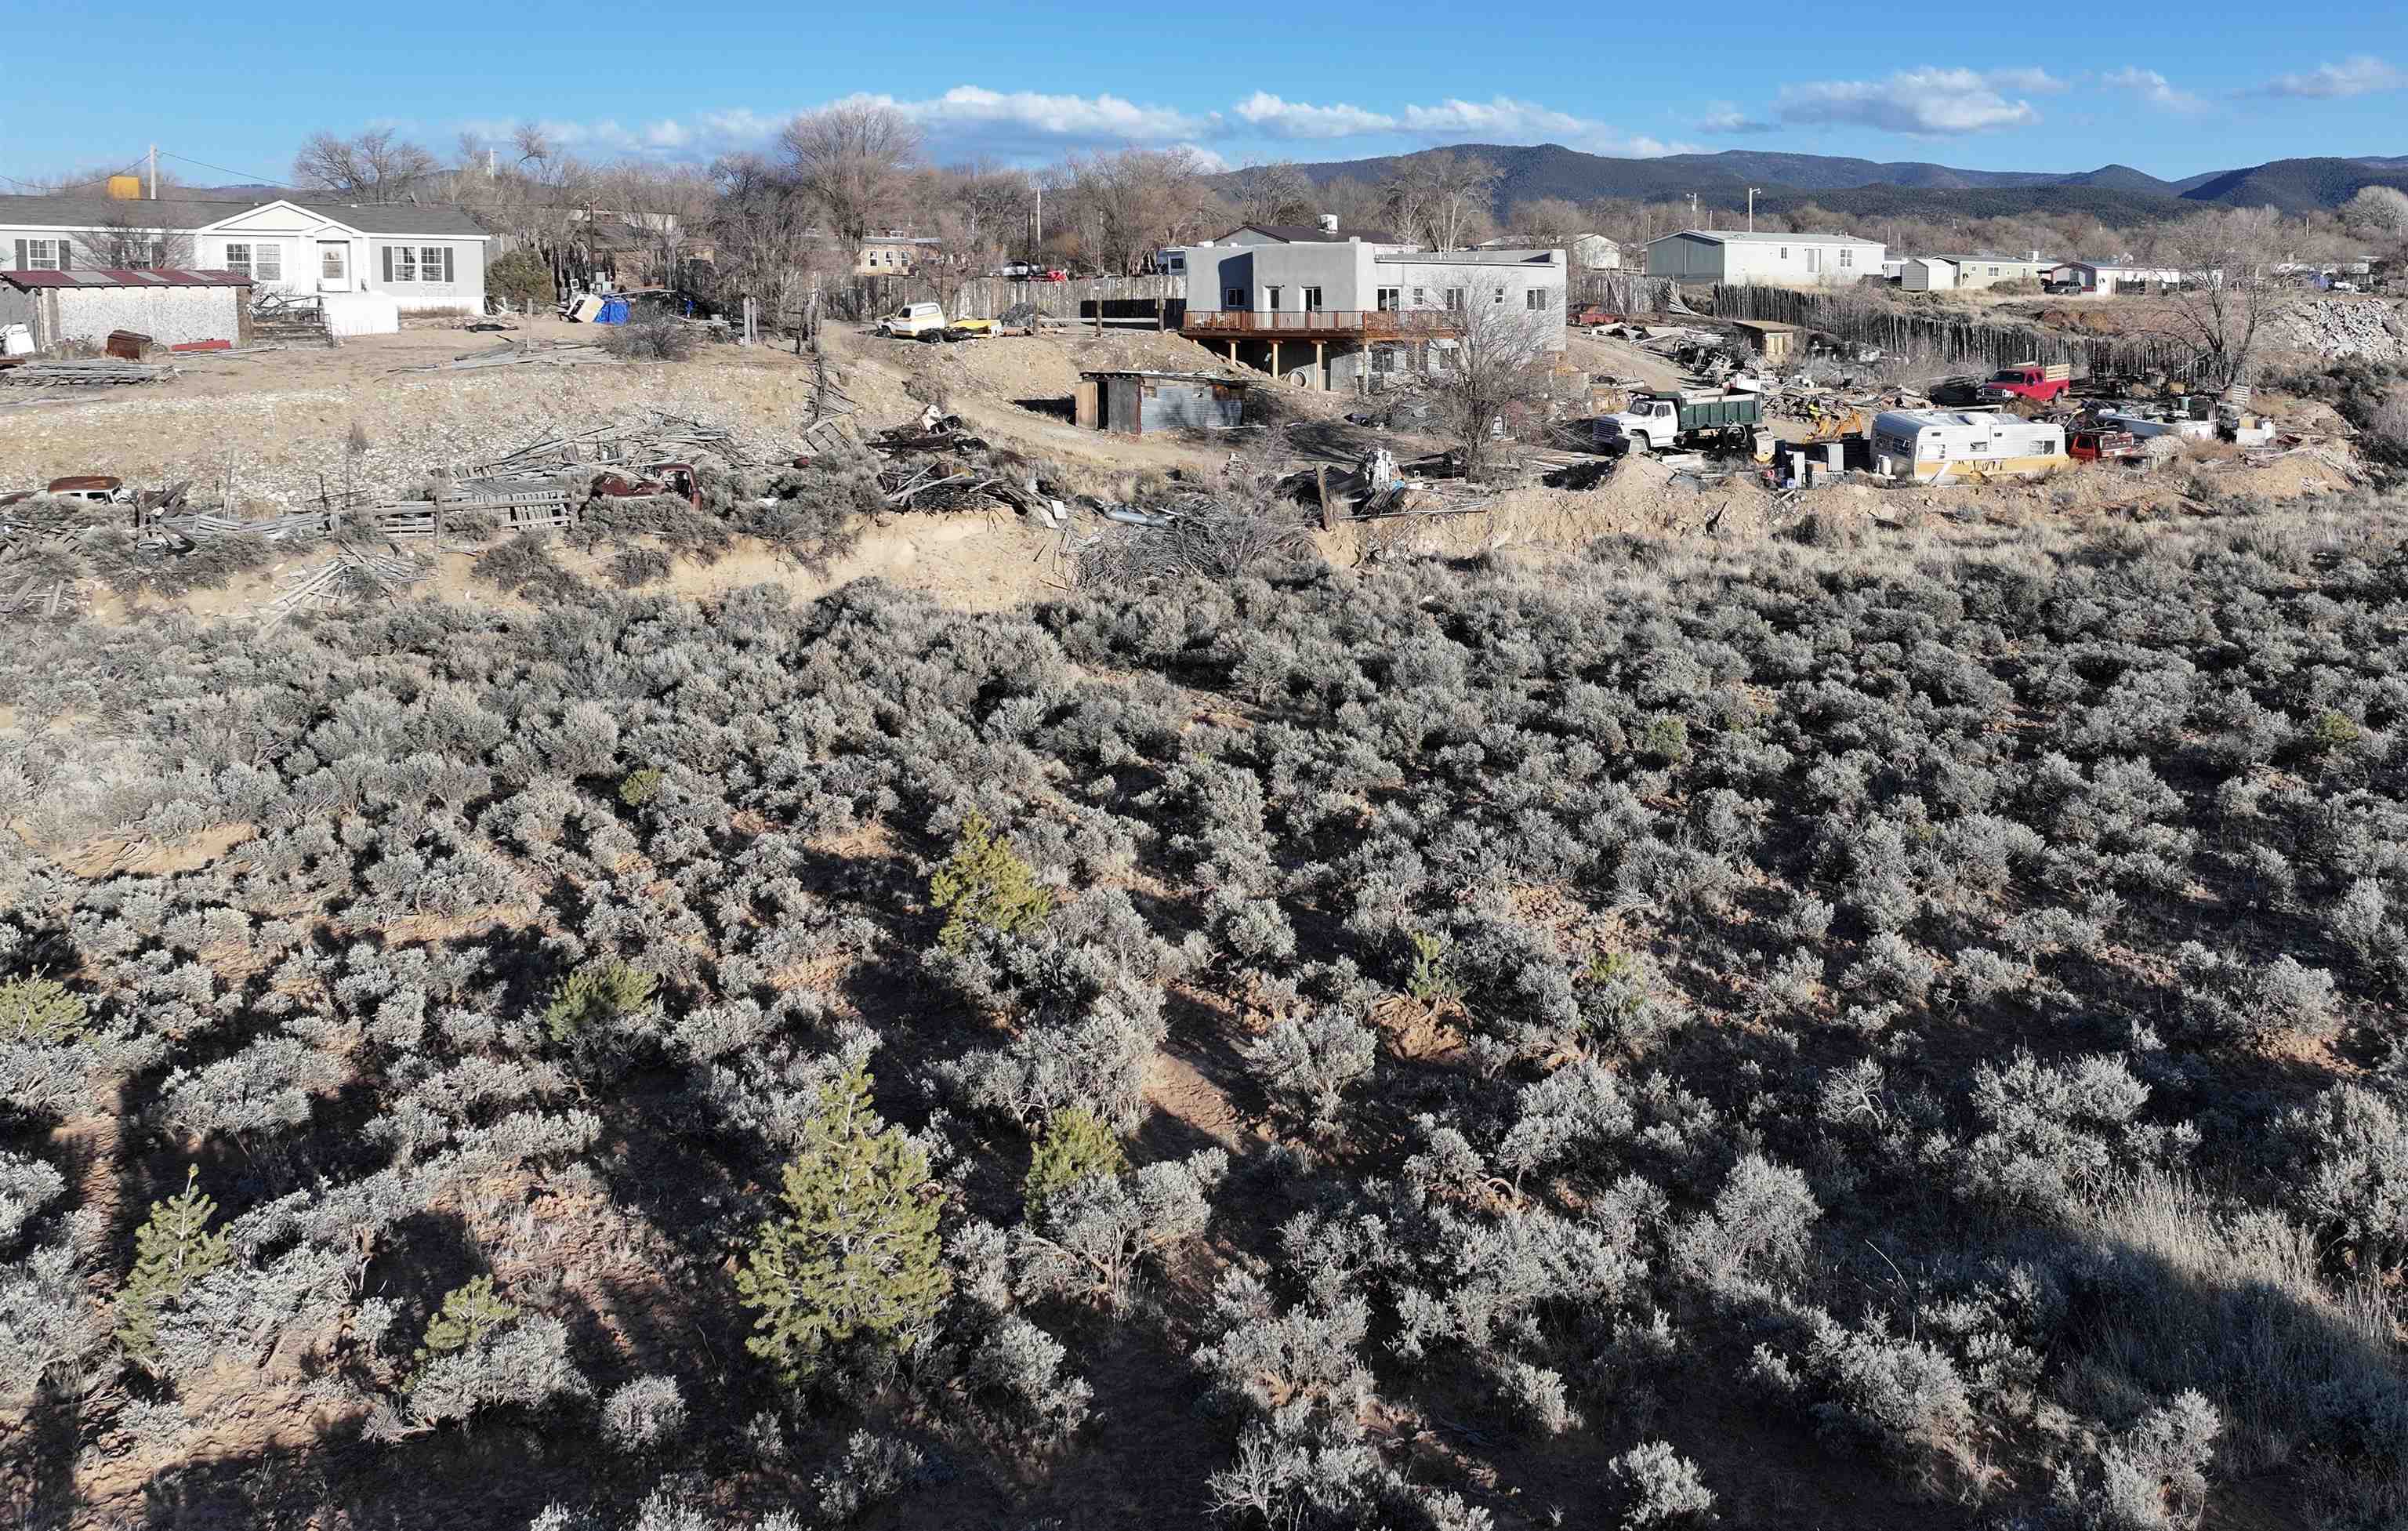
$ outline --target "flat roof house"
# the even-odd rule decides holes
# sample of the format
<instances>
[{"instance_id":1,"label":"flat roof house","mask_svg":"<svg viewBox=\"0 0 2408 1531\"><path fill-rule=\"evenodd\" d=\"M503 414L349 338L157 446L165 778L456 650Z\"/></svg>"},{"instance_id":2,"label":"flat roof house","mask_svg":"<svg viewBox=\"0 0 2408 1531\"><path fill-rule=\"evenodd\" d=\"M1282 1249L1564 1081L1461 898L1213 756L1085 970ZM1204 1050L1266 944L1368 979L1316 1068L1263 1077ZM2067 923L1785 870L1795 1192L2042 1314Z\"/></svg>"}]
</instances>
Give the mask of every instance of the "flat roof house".
<instances>
[{"instance_id":1,"label":"flat roof house","mask_svg":"<svg viewBox=\"0 0 2408 1531\"><path fill-rule=\"evenodd\" d=\"M1648 242L1645 275L1687 282L1799 286L1844 285L1883 272L1887 249L1882 242L1842 235L1765 233L1687 229Z\"/></svg>"},{"instance_id":2,"label":"flat roof house","mask_svg":"<svg viewBox=\"0 0 2408 1531\"><path fill-rule=\"evenodd\" d=\"M1349 387L1375 373L1443 369L1446 354L1467 331L1467 312L1478 304L1534 317L1549 349L1563 350L1568 262L1563 250L1521 249L1426 251L1351 236L1345 239L1257 240L1232 245L1213 241L1182 248L1187 292L1182 332L1238 362L1300 384L1326 390Z\"/></svg>"},{"instance_id":3,"label":"flat roof house","mask_svg":"<svg viewBox=\"0 0 2408 1531\"><path fill-rule=\"evenodd\" d=\"M91 265L227 270L248 279L257 291L323 299L337 334L392 328L395 313L457 308L482 312L489 236L465 209L419 204L351 204L319 198L235 202L191 197L131 199L82 196L0 195L0 261L9 269L55 271Z\"/></svg>"}]
</instances>

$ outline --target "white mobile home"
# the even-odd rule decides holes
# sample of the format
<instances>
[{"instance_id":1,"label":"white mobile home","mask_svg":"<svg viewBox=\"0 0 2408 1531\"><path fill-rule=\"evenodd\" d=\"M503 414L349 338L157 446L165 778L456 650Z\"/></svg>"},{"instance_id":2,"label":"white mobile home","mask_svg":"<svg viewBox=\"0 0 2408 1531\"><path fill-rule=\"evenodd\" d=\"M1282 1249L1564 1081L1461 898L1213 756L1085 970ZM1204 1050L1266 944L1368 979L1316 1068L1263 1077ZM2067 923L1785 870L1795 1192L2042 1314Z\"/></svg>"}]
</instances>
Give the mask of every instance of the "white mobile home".
<instances>
[{"instance_id":1,"label":"white mobile home","mask_svg":"<svg viewBox=\"0 0 2408 1531\"><path fill-rule=\"evenodd\" d=\"M2039 477L2071 465L2061 425L2025 421L2012 414L1975 411L1900 410L1880 412L1872 422L1871 449L1877 477L1929 484Z\"/></svg>"},{"instance_id":2,"label":"white mobile home","mask_svg":"<svg viewBox=\"0 0 2408 1531\"><path fill-rule=\"evenodd\" d=\"M1887 249L1882 242L1841 235L1689 230L1661 236L1648 243L1645 274L1686 282L1800 286L1844 286L1884 273Z\"/></svg>"},{"instance_id":3,"label":"white mobile home","mask_svg":"<svg viewBox=\"0 0 2408 1531\"><path fill-rule=\"evenodd\" d=\"M468 213L457 207L417 204L354 204L315 199L216 200L188 195L155 199L0 195L0 262L11 269L59 271L83 266L225 270L246 278L258 292L322 298L339 333L348 333L337 315L347 308L370 327L391 329L394 313L451 309L482 312L489 236Z\"/></svg>"}]
</instances>

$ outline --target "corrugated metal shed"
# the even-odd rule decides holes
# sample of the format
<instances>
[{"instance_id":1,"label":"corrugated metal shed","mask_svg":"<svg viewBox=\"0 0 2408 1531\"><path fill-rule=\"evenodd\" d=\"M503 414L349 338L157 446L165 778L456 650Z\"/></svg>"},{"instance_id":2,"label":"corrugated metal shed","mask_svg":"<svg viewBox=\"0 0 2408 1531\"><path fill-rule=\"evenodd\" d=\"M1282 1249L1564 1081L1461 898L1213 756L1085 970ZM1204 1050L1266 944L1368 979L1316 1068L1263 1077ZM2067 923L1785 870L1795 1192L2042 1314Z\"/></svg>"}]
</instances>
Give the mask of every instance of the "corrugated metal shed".
<instances>
[{"instance_id":1,"label":"corrugated metal shed","mask_svg":"<svg viewBox=\"0 0 2408 1531\"><path fill-rule=\"evenodd\" d=\"M166 268L153 269L133 268L78 267L65 270L0 270L0 279L21 288L162 287L251 286L251 278L228 270L196 271Z\"/></svg>"},{"instance_id":2,"label":"corrugated metal shed","mask_svg":"<svg viewBox=\"0 0 2408 1531\"><path fill-rule=\"evenodd\" d=\"M1135 370L1082 372L1082 393L1095 400L1093 422L1105 430L1132 436L1165 429L1227 429L1242 424L1247 381L1216 374ZM1083 398L1078 411L1082 420L1090 417Z\"/></svg>"}]
</instances>

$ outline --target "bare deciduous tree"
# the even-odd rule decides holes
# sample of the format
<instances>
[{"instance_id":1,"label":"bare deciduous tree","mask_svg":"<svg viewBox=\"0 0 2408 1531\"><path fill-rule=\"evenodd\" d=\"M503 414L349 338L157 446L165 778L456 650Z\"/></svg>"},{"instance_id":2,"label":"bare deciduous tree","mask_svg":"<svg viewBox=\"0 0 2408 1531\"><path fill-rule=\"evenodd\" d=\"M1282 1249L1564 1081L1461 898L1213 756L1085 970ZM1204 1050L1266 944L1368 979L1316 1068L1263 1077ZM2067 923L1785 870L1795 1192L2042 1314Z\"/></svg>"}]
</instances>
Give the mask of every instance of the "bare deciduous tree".
<instances>
[{"instance_id":1,"label":"bare deciduous tree","mask_svg":"<svg viewBox=\"0 0 2408 1531\"><path fill-rule=\"evenodd\" d=\"M1388 213L1400 226L1398 231L1440 251L1467 248L1490 222L1490 208L1500 172L1487 160L1449 150L1415 155L1400 163L1398 171L1382 187Z\"/></svg>"},{"instance_id":2,"label":"bare deciduous tree","mask_svg":"<svg viewBox=\"0 0 2408 1531\"><path fill-rule=\"evenodd\" d=\"M1096 264L1124 274L1136 274L1159 247L1202 236L1207 226L1228 216L1216 193L1205 183L1206 165L1193 150L1176 148L1166 150L1127 150L1072 161L1069 194L1072 214L1079 222L1082 243Z\"/></svg>"},{"instance_id":3,"label":"bare deciduous tree","mask_svg":"<svg viewBox=\"0 0 2408 1531\"><path fill-rule=\"evenodd\" d=\"M418 145L400 139L394 129L380 127L346 139L325 131L310 136L294 160L292 171L298 185L353 195L399 190L410 182L436 175L440 167L433 155Z\"/></svg>"},{"instance_id":4,"label":"bare deciduous tree","mask_svg":"<svg viewBox=\"0 0 2408 1531\"><path fill-rule=\"evenodd\" d=\"M1544 396L1543 365L1562 330L1563 315L1554 307L1528 308L1522 286L1509 279L1503 268L1469 265L1431 273L1435 289L1446 294L1461 329L1452 347L1434 347L1442 363L1424 385L1442 432L1462 452L1467 477L1477 478L1486 465L1494 438L1509 408Z\"/></svg>"},{"instance_id":5,"label":"bare deciduous tree","mask_svg":"<svg viewBox=\"0 0 2408 1531\"><path fill-rule=\"evenodd\" d=\"M801 319L814 279L826 283L850 270L813 232L814 204L791 174L757 155L723 157L710 167L719 193L710 228L719 289L725 297L752 296L767 322L779 323Z\"/></svg>"},{"instance_id":6,"label":"bare deciduous tree","mask_svg":"<svg viewBox=\"0 0 2408 1531\"><path fill-rule=\"evenodd\" d=\"M1516 239L1526 239L1538 248L1563 248L1569 251L1579 236L1593 231L1589 218L1577 205L1566 198L1551 197L1515 204L1508 217L1509 232Z\"/></svg>"},{"instance_id":7,"label":"bare deciduous tree","mask_svg":"<svg viewBox=\"0 0 2408 1531\"><path fill-rule=\"evenodd\" d=\"M74 236L82 264L97 266L144 268L174 268L191 266L196 254L193 237L145 217L145 201L112 202L96 227Z\"/></svg>"},{"instance_id":8,"label":"bare deciduous tree","mask_svg":"<svg viewBox=\"0 0 2408 1531\"><path fill-rule=\"evenodd\" d=\"M796 117L781 133L780 140L796 186L813 204L842 249L848 268L856 264L869 232L891 222L910 171L918 161L923 138L917 126L898 109L873 104L839 105Z\"/></svg>"},{"instance_id":9,"label":"bare deciduous tree","mask_svg":"<svg viewBox=\"0 0 2408 1531\"><path fill-rule=\"evenodd\" d=\"M2408 193L2391 187L2371 185L2361 189L2345 203L2341 210L2344 221L2351 227L2365 233L2393 237L2408 236Z\"/></svg>"},{"instance_id":10,"label":"bare deciduous tree","mask_svg":"<svg viewBox=\"0 0 2408 1531\"><path fill-rule=\"evenodd\" d=\"M2153 327L2190 351L2201 380L2217 389L2251 380L2251 368L2270 321L2300 299L2300 289L2279 279L2276 267L2286 259L2290 235L2275 209L2269 207L2202 213L2170 228L2157 242L2159 261L2179 272L2182 283L2157 299Z\"/></svg>"},{"instance_id":11,"label":"bare deciduous tree","mask_svg":"<svg viewBox=\"0 0 2408 1531\"><path fill-rule=\"evenodd\" d=\"M1251 163L1237 171L1232 179L1232 200L1238 214L1246 222L1255 223L1282 223L1309 222L1314 214L1314 188L1310 179L1291 162L1283 160L1267 163Z\"/></svg>"}]
</instances>

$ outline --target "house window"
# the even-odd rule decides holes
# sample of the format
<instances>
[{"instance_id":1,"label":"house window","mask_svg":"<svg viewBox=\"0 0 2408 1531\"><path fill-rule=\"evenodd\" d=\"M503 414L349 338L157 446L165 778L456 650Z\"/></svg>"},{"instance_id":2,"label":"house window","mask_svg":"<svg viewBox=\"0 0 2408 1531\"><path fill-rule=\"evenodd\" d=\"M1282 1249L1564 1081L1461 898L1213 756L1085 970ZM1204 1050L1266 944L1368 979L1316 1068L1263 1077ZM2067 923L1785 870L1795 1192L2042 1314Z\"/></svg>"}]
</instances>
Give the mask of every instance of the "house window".
<instances>
[{"instance_id":1,"label":"house window","mask_svg":"<svg viewBox=\"0 0 2408 1531\"><path fill-rule=\"evenodd\" d=\"M418 279L417 251L413 247L397 247L394 253L394 270L392 279L397 282L415 282Z\"/></svg>"},{"instance_id":2,"label":"house window","mask_svg":"<svg viewBox=\"0 0 2408 1531\"><path fill-rule=\"evenodd\" d=\"M1265 291L1265 306L1268 310L1276 312L1283 308L1283 289L1280 286L1266 286Z\"/></svg>"},{"instance_id":3,"label":"house window","mask_svg":"<svg viewBox=\"0 0 2408 1531\"><path fill-rule=\"evenodd\" d=\"M1784 261L1787 260L1790 255L1790 251L1789 247L1780 247L1778 258Z\"/></svg>"},{"instance_id":4,"label":"house window","mask_svg":"<svg viewBox=\"0 0 2408 1531\"><path fill-rule=\"evenodd\" d=\"M1323 289L1318 286L1308 286L1302 289L1303 308L1306 312L1317 312L1323 308Z\"/></svg>"},{"instance_id":5,"label":"house window","mask_svg":"<svg viewBox=\"0 0 2408 1531\"><path fill-rule=\"evenodd\" d=\"M1412 290L1412 306L1417 309L1426 309L1429 306L1428 293L1426 289L1417 287Z\"/></svg>"},{"instance_id":6,"label":"house window","mask_svg":"<svg viewBox=\"0 0 2408 1531\"><path fill-rule=\"evenodd\" d=\"M1379 311L1396 311L1399 308L1400 289L1397 287L1381 287L1376 290L1376 307Z\"/></svg>"},{"instance_id":7,"label":"house window","mask_svg":"<svg viewBox=\"0 0 2408 1531\"><path fill-rule=\"evenodd\" d=\"M452 251L448 247L422 247L420 251L421 279L427 282L450 283L452 279Z\"/></svg>"},{"instance_id":8,"label":"house window","mask_svg":"<svg viewBox=\"0 0 2408 1531\"><path fill-rule=\"evenodd\" d=\"M1226 309L1242 309L1247 307L1245 290L1240 287L1225 288L1224 306Z\"/></svg>"},{"instance_id":9,"label":"house window","mask_svg":"<svg viewBox=\"0 0 2408 1531\"><path fill-rule=\"evenodd\" d=\"M280 244L264 243L251 247L251 273L257 281L274 281L282 279Z\"/></svg>"},{"instance_id":10,"label":"house window","mask_svg":"<svg viewBox=\"0 0 2408 1531\"><path fill-rule=\"evenodd\" d=\"M1839 266L1843 269L1853 267L1853 250L1843 247L1839 250ZM1992 273L1996 274L1995 266Z\"/></svg>"},{"instance_id":11,"label":"house window","mask_svg":"<svg viewBox=\"0 0 2408 1531\"><path fill-rule=\"evenodd\" d=\"M30 239L24 241L25 258L25 268L35 270L59 270L64 268L60 256L64 241L54 239Z\"/></svg>"},{"instance_id":12,"label":"house window","mask_svg":"<svg viewBox=\"0 0 2408 1531\"><path fill-rule=\"evenodd\" d=\"M223 262L225 268L236 273L255 278L253 247L247 243L228 243L224 248Z\"/></svg>"},{"instance_id":13,"label":"house window","mask_svg":"<svg viewBox=\"0 0 2408 1531\"><path fill-rule=\"evenodd\" d=\"M1548 289L1535 287L1526 290L1526 308L1532 310L1545 310L1551 306Z\"/></svg>"},{"instance_id":14,"label":"house window","mask_svg":"<svg viewBox=\"0 0 2408 1531\"><path fill-rule=\"evenodd\" d=\"M1494 286L1492 302L1496 305L1502 305L1506 302L1508 288L1503 285Z\"/></svg>"},{"instance_id":15,"label":"house window","mask_svg":"<svg viewBox=\"0 0 2408 1531\"><path fill-rule=\"evenodd\" d=\"M321 244L321 279L341 282L345 279L347 273L348 246L337 243Z\"/></svg>"},{"instance_id":16,"label":"house window","mask_svg":"<svg viewBox=\"0 0 2408 1531\"><path fill-rule=\"evenodd\" d=\"M1445 308L1451 311L1461 311L1466 308L1467 289L1459 287L1450 287L1445 290Z\"/></svg>"}]
</instances>

